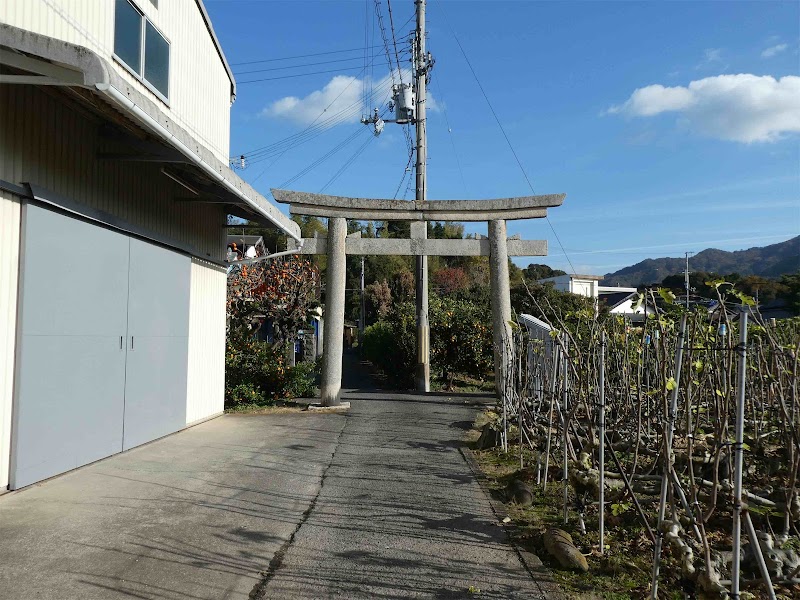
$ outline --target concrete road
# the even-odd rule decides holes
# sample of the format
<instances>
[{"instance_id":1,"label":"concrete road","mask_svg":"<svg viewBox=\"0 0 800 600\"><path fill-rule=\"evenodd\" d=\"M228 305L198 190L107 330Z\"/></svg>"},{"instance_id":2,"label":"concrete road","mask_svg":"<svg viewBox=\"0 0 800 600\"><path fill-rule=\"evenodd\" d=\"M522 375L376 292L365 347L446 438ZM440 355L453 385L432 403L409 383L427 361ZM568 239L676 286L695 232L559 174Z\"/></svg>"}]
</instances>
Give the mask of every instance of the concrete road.
<instances>
[{"instance_id":1,"label":"concrete road","mask_svg":"<svg viewBox=\"0 0 800 600\"><path fill-rule=\"evenodd\" d=\"M552 598L553 588L532 578L512 547L458 447L479 408L472 399L365 392L349 390L352 407L347 414L294 413L263 416L225 416L32 487L0 497L0 599L52 598L81 600L131 598L176 600L247 598L301 599L342 598ZM358 369L349 358L351 375Z\"/></svg>"},{"instance_id":2,"label":"concrete road","mask_svg":"<svg viewBox=\"0 0 800 600\"><path fill-rule=\"evenodd\" d=\"M165 599L247 599L277 551L287 541L318 492L323 471L329 463L345 420L342 416L303 413L266 416L239 416L227 415L166 438L19 491L0 496L0 600L40 599L79 600L130 598Z\"/></svg>"}]
</instances>

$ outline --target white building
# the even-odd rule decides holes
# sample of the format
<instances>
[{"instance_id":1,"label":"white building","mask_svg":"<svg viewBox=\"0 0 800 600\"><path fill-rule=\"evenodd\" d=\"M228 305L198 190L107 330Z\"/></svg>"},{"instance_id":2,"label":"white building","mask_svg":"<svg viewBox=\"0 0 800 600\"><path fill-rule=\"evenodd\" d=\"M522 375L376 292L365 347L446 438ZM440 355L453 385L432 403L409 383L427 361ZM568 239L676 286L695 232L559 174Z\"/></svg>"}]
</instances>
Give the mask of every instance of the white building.
<instances>
[{"instance_id":1,"label":"white building","mask_svg":"<svg viewBox=\"0 0 800 600\"><path fill-rule=\"evenodd\" d=\"M594 299L596 303L605 302L610 313L624 315L635 320L644 319L645 309L644 305L636 307L637 299L637 289L632 287L603 286L599 283L603 278L602 276L569 274L539 280L540 283L552 283L556 290L572 293Z\"/></svg>"},{"instance_id":2,"label":"white building","mask_svg":"<svg viewBox=\"0 0 800 600\"><path fill-rule=\"evenodd\" d=\"M226 214L234 214L271 224L299 239L299 228L228 168L230 106L236 94L235 82L201 0L7 0L0 6L0 489L15 489L142 444L218 414L223 410L224 376Z\"/></svg>"},{"instance_id":3,"label":"white building","mask_svg":"<svg viewBox=\"0 0 800 600\"><path fill-rule=\"evenodd\" d=\"M634 288L603 286L599 286L599 302L603 302L608 310L610 314L623 315L635 322L643 321L645 314L651 314L653 311L652 307L647 307L644 302L639 303L639 296L638 291Z\"/></svg>"},{"instance_id":4,"label":"white building","mask_svg":"<svg viewBox=\"0 0 800 600\"><path fill-rule=\"evenodd\" d=\"M602 276L569 274L542 279L541 278L540 283L552 283L555 289L559 291L568 292L597 299L599 291L599 281L603 279Z\"/></svg>"}]
</instances>

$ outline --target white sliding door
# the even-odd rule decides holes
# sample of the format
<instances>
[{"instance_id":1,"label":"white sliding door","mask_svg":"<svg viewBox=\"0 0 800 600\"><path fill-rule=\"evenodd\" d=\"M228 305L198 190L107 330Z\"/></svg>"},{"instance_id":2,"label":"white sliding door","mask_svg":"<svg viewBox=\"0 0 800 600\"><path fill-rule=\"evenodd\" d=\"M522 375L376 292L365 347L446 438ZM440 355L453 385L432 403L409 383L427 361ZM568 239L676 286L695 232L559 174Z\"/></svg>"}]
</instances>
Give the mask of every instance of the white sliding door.
<instances>
[{"instance_id":1,"label":"white sliding door","mask_svg":"<svg viewBox=\"0 0 800 600\"><path fill-rule=\"evenodd\" d=\"M20 284L21 293L12 430L11 488L16 489L153 440L186 427L187 414L187 382L191 260L185 255L28 203L24 213Z\"/></svg>"},{"instance_id":2,"label":"white sliding door","mask_svg":"<svg viewBox=\"0 0 800 600\"><path fill-rule=\"evenodd\" d=\"M129 237L29 204L24 208L20 309L16 387L13 419L11 487L18 488L121 451L126 352L125 345L128 293Z\"/></svg>"},{"instance_id":3,"label":"white sliding door","mask_svg":"<svg viewBox=\"0 0 800 600\"><path fill-rule=\"evenodd\" d=\"M128 309L127 361L125 382L124 449L128 449L181 429L186 425L186 399L187 381L191 260L187 256L135 239L130 239L130 256Z\"/></svg>"}]
</instances>

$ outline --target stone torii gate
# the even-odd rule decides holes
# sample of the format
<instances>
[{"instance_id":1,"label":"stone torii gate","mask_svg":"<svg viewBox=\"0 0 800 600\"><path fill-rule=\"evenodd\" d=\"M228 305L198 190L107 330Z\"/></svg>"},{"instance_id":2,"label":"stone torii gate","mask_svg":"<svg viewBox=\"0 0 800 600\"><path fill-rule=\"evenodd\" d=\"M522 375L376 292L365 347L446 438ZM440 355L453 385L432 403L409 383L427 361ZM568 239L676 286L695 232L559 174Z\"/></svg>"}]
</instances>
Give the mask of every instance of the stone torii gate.
<instances>
[{"instance_id":1,"label":"stone torii gate","mask_svg":"<svg viewBox=\"0 0 800 600\"><path fill-rule=\"evenodd\" d=\"M296 249L299 254L326 254L328 258L321 383L321 405L334 407L340 403L346 275L346 255L479 256L489 256L496 388L500 390L506 363L505 340L509 337L511 314L508 256L547 256L547 240L507 239L506 220L546 218L547 208L561 206L566 194L555 194L488 200L462 200L414 201L342 197L293 191L272 189L275 200L290 205L290 214L328 218L328 238L304 238L300 244L290 239L288 250ZM423 277L418 278L416 288L418 313L417 368L418 387L423 379L427 391L429 376L429 334L427 309L428 285L426 269ZM488 221L488 239L427 239L427 221ZM362 221L411 221L410 239L348 237L346 219Z\"/></svg>"}]
</instances>

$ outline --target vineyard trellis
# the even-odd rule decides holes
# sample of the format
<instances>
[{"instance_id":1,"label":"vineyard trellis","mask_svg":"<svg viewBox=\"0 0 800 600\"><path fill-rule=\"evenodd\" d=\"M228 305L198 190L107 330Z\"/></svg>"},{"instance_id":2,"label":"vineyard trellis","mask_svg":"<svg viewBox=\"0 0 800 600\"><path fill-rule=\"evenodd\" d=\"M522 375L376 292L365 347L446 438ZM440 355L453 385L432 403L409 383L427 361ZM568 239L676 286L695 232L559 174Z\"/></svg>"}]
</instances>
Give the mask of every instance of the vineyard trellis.
<instances>
[{"instance_id":1,"label":"vineyard trellis","mask_svg":"<svg viewBox=\"0 0 800 600\"><path fill-rule=\"evenodd\" d=\"M719 300L713 312L701 306L690 311L676 305L668 291L646 291L639 300L651 310L640 323L587 311L552 318L537 328L516 327L505 349L514 357L503 376L500 443L506 453L517 442L521 467L534 468L536 483L546 488L548 481L562 480L564 523L573 515L582 531L596 519L603 554L607 506L632 511L653 546L650 598L657 598L665 549L681 565L681 577L711 596L739 598L743 585L775 599L774 586L789 587L800 584L800 558L794 548L800 547L800 495L797 488L800 471L800 398L798 394L800 320L765 321L743 296L723 282L715 282ZM549 306L539 306L541 315L558 313ZM730 299L743 303L728 311ZM742 526L749 543L742 548Z\"/></svg>"}]
</instances>

